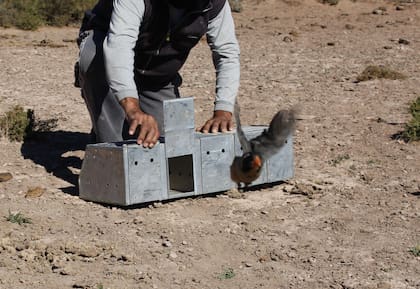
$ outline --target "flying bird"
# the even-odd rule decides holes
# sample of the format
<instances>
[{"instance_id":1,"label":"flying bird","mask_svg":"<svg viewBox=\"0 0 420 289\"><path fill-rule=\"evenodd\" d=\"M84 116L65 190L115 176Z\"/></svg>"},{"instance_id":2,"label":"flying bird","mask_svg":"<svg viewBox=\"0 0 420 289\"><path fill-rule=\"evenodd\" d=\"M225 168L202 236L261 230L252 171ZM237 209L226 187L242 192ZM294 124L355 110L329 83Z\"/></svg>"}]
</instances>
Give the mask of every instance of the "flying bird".
<instances>
[{"instance_id":1,"label":"flying bird","mask_svg":"<svg viewBox=\"0 0 420 289\"><path fill-rule=\"evenodd\" d=\"M234 114L237 128L237 135L243 150L243 155L235 157L230 168L231 175L231 179L239 185L242 183L247 186L259 177L261 173L262 167L265 161L278 152L285 144L288 138L294 131L296 119L296 112L293 110L280 110L275 114L270 123L268 129L266 129L258 136L250 140L247 139L242 129L240 119L240 109L237 101L235 104Z\"/></svg>"}]
</instances>

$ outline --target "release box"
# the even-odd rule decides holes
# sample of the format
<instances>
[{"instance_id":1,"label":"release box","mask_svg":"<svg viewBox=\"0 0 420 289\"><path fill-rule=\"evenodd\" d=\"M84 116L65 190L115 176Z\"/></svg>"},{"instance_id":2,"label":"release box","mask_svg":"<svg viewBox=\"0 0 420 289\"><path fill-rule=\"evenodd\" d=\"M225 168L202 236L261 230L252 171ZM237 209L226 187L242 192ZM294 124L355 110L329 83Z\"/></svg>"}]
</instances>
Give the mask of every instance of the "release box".
<instances>
[{"instance_id":1,"label":"release box","mask_svg":"<svg viewBox=\"0 0 420 289\"><path fill-rule=\"evenodd\" d=\"M164 139L151 149L137 145L135 141L93 144L87 146L79 178L79 194L82 199L97 202L124 206L218 192L229 190L237 186L230 178L230 166L235 156L243 155L241 145L235 132L211 134L203 134L195 131L194 116L194 106L192 98L180 98L164 102ZM252 186L283 181L293 177L294 172L293 143L291 135L285 145L274 155L265 162L260 177L249 185ZM244 126L243 130L248 139L253 138L261 133L267 126Z\"/></svg>"}]
</instances>

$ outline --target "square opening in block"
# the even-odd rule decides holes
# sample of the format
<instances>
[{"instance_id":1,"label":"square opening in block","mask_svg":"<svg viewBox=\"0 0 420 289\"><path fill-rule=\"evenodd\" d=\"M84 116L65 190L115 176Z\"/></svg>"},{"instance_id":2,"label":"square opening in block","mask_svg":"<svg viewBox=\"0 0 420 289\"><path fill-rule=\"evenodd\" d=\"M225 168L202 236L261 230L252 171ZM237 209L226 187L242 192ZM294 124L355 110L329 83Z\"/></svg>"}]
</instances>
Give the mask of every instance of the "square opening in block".
<instances>
[{"instance_id":1,"label":"square opening in block","mask_svg":"<svg viewBox=\"0 0 420 289\"><path fill-rule=\"evenodd\" d=\"M169 194L173 195L181 193L187 193L194 192L194 183L193 160L193 155L185 155L176 157L168 158L169 178Z\"/></svg>"}]
</instances>

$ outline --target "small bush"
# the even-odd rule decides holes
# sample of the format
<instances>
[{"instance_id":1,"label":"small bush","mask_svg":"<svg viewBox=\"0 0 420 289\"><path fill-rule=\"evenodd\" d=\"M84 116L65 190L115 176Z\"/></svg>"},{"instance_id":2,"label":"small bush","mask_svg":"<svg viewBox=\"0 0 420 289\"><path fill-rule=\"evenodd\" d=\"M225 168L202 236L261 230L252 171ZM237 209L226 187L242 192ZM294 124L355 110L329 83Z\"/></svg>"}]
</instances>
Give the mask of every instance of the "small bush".
<instances>
[{"instance_id":1,"label":"small bush","mask_svg":"<svg viewBox=\"0 0 420 289\"><path fill-rule=\"evenodd\" d=\"M0 26L7 27L14 26L20 29L27 30L34 30L38 28L42 23L42 19L38 13L37 9L38 1L36 0L5 0L0 3Z\"/></svg>"},{"instance_id":2,"label":"small bush","mask_svg":"<svg viewBox=\"0 0 420 289\"><path fill-rule=\"evenodd\" d=\"M234 268L228 268L224 269L222 273L219 274L218 279L221 280L225 280L234 278L236 274L235 273L233 269Z\"/></svg>"},{"instance_id":3,"label":"small bush","mask_svg":"<svg viewBox=\"0 0 420 289\"><path fill-rule=\"evenodd\" d=\"M408 142L413 141L419 141L420 139L420 97L418 97L416 101L415 101L410 105L410 109L409 109L412 116L412 118L408 124L406 125L406 129L403 131L402 136L403 139Z\"/></svg>"},{"instance_id":4,"label":"small bush","mask_svg":"<svg viewBox=\"0 0 420 289\"><path fill-rule=\"evenodd\" d=\"M28 30L34 30L43 25L62 26L80 22L83 16L83 12L88 9L92 8L97 1L95 0L4 0L0 2L0 26L7 27L14 26L21 29Z\"/></svg>"},{"instance_id":5,"label":"small bush","mask_svg":"<svg viewBox=\"0 0 420 289\"><path fill-rule=\"evenodd\" d=\"M9 110L4 116L0 118L0 130L1 134L7 137L11 141L23 141L24 139L32 129L34 121L33 116L33 110L29 110L25 111L21 106L16 106Z\"/></svg>"},{"instance_id":6,"label":"small bush","mask_svg":"<svg viewBox=\"0 0 420 289\"><path fill-rule=\"evenodd\" d=\"M413 254L415 256L419 257L420 255L420 244L412 248L410 248L409 252Z\"/></svg>"},{"instance_id":7,"label":"small bush","mask_svg":"<svg viewBox=\"0 0 420 289\"><path fill-rule=\"evenodd\" d=\"M242 10L242 0L229 0L229 4L231 8L232 13L233 12L240 13Z\"/></svg>"},{"instance_id":8,"label":"small bush","mask_svg":"<svg viewBox=\"0 0 420 289\"><path fill-rule=\"evenodd\" d=\"M25 224L31 224L32 222L30 218L23 216L20 212L16 213L11 213L9 210L9 214L6 218L6 220L12 223L16 223L20 225Z\"/></svg>"},{"instance_id":9,"label":"small bush","mask_svg":"<svg viewBox=\"0 0 420 289\"><path fill-rule=\"evenodd\" d=\"M10 110L2 117L0 117L0 135L7 137L11 141L23 141L25 138L30 137L37 132L47 132L52 130L57 127L58 119L39 120L35 118L34 110L29 109L25 111L21 106L17 105Z\"/></svg>"},{"instance_id":10,"label":"small bush","mask_svg":"<svg viewBox=\"0 0 420 289\"><path fill-rule=\"evenodd\" d=\"M395 71L385 66L379 65L380 66L373 65L369 65L371 66L366 67L364 71L356 78L358 82L371 80L376 79L391 79L393 80L404 79L407 77L401 73Z\"/></svg>"}]
</instances>

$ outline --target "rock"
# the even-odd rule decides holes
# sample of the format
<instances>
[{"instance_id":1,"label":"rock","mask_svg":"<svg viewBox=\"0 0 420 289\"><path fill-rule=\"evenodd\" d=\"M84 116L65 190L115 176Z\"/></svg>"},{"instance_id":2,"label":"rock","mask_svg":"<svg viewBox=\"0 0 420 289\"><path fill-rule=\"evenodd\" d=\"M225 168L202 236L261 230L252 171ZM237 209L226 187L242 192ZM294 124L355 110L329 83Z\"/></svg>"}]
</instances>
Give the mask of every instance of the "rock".
<instances>
[{"instance_id":1,"label":"rock","mask_svg":"<svg viewBox=\"0 0 420 289\"><path fill-rule=\"evenodd\" d=\"M408 45L411 43L407 40L402 38L399 38L398 41L399 44Z\"/></svg>"},{"instance_id":2,"label":"rock","mask_svg":"<svg viewBox=\"0 0 420 289\"><path fill-rule=\"evenodd\" d=\"M283 39L283 41L288 43L293 42L293 39L291 37L287 36L286 35Z\"/></svg>"},{"instance_id":3,"label":"rock","mask_svg":"<svg viewBox=\"0 0 420 289\"><path fill-rule=\"evenodd\" d=\"M71 243L71 242L66 244L64 252L77 255L82 257L91 258L99 256L100 253L96 247L90 246L86 246L85 244L81 244Z\"/></svg>"},{"instance_id":4,"label":"rock","mask_svg":"<svg viewBox=\"0 0 420 289\"><path fill-rule=\"evenodd\" d=\"M284 256L283 255L279 250L275 249L271 251L269 255L270 255L270 259L275 262L277 262L284 259Z\"/></svg>"},{"instance_id":5,"label":"rock","mask_svg":"<svg viewBox=\"0 0 420 289\"><path fill-rule=\"evenodd\" d=\"M117 257L118 262L119 261L126 262L132 262L134 258L135 257L122 253Z\"/></svg>"},{"instance_id":6,"label":"rock","mask_svg":"<svg viewBox=\"0 0 420 289\"><path fill-rule=\"evenodd\" d=\"M7 173L0 173L0 182L5 182L11 180L13 177L11 173L5 172Z\"/></svg>"},{"instance_id":7,"label":"rock","mask_svg":"<svg viewBox=\"0 0 420 289\"><path fill-rule=\"evenodd\" d=\"M244 196L237 188L233 188L233 189L228 190L226 193L227 196L231 198L238 199L243 198Z\"/></svg>"},{"instance_id":8,"label":"rock","mask_svg":"<svg viewBox=\"0 0 420 289\"><path fill-rule=\"evenodd\" d=\"M170 248L171 246L172 248L172 244L169 240L165 240L162 244L162 246Z\"/></svg>"},{"instance_id":9,"label":"rock","mask_svg":"<svg viewBox=\"0 0 420 289\"><path fill-rule=\"evenodd\" d=\"M383 281L379 282L377 285L377 289L391 289L392 287L392 285L390 283Z\"/></svg>"},{"instance_id":10,"label":"rock","mask_svg":"<svg viewBox=\"0 0 420 289\"><path fill-rule=\"evenodd\" d=\"M40 197L45 193L46 189L41 187L36 187L34 188L30 188L25 194L25 198L36 198Z\"/></svg>"},{"instance_id":11,"label":"rock","mask_svg":"<svg viewBox=\"0 0 420 289\"><path fill-rule=\"evenodd\" d=\"M142 224L143 223L143 219L140 217L135 217L133 220L133 224Z\"/></svg>"},{"instance_id":12,"label":"rock","mask_svg":"<svg viewBox=\"0 0 420 289\"><path fill-rule=\"evenodd\" d=\"M358 288L358 283L356 281L349 279L350 280L345 280L341 285L343 289L354 289Z\"/></svg>"},{"instance_id":13,"label":"rock","mask_svg":"<svg viewBox=\"0 0 420 289\"><path fill-rule=\"evenodd\" d=\"M385 15L386 13L386 7L378 7L378 8L373 10L372 13L376 15Z\"/></svg>"},{"instance_id":14,"label":"rock","mask_svg":"<svg viewBox=\"0 0 420 289\"><path fill-rule=\"evenodd\" d=\"M18 257L22 259L27 262L31 262L34 261L37 255L37 254L34 250L30 249L27 249L20 252L19 251Z\"/></svg>"},{"instance_id":15,"label":"rock","mask_svg":"<svg viewBox=\"0 0 420 289\"><path fill-rule=\"evenodd\" d=\"M179 256L174 252L170 252L168 256L170 259L175 259Z\"/></svg>"}]
</instances>

